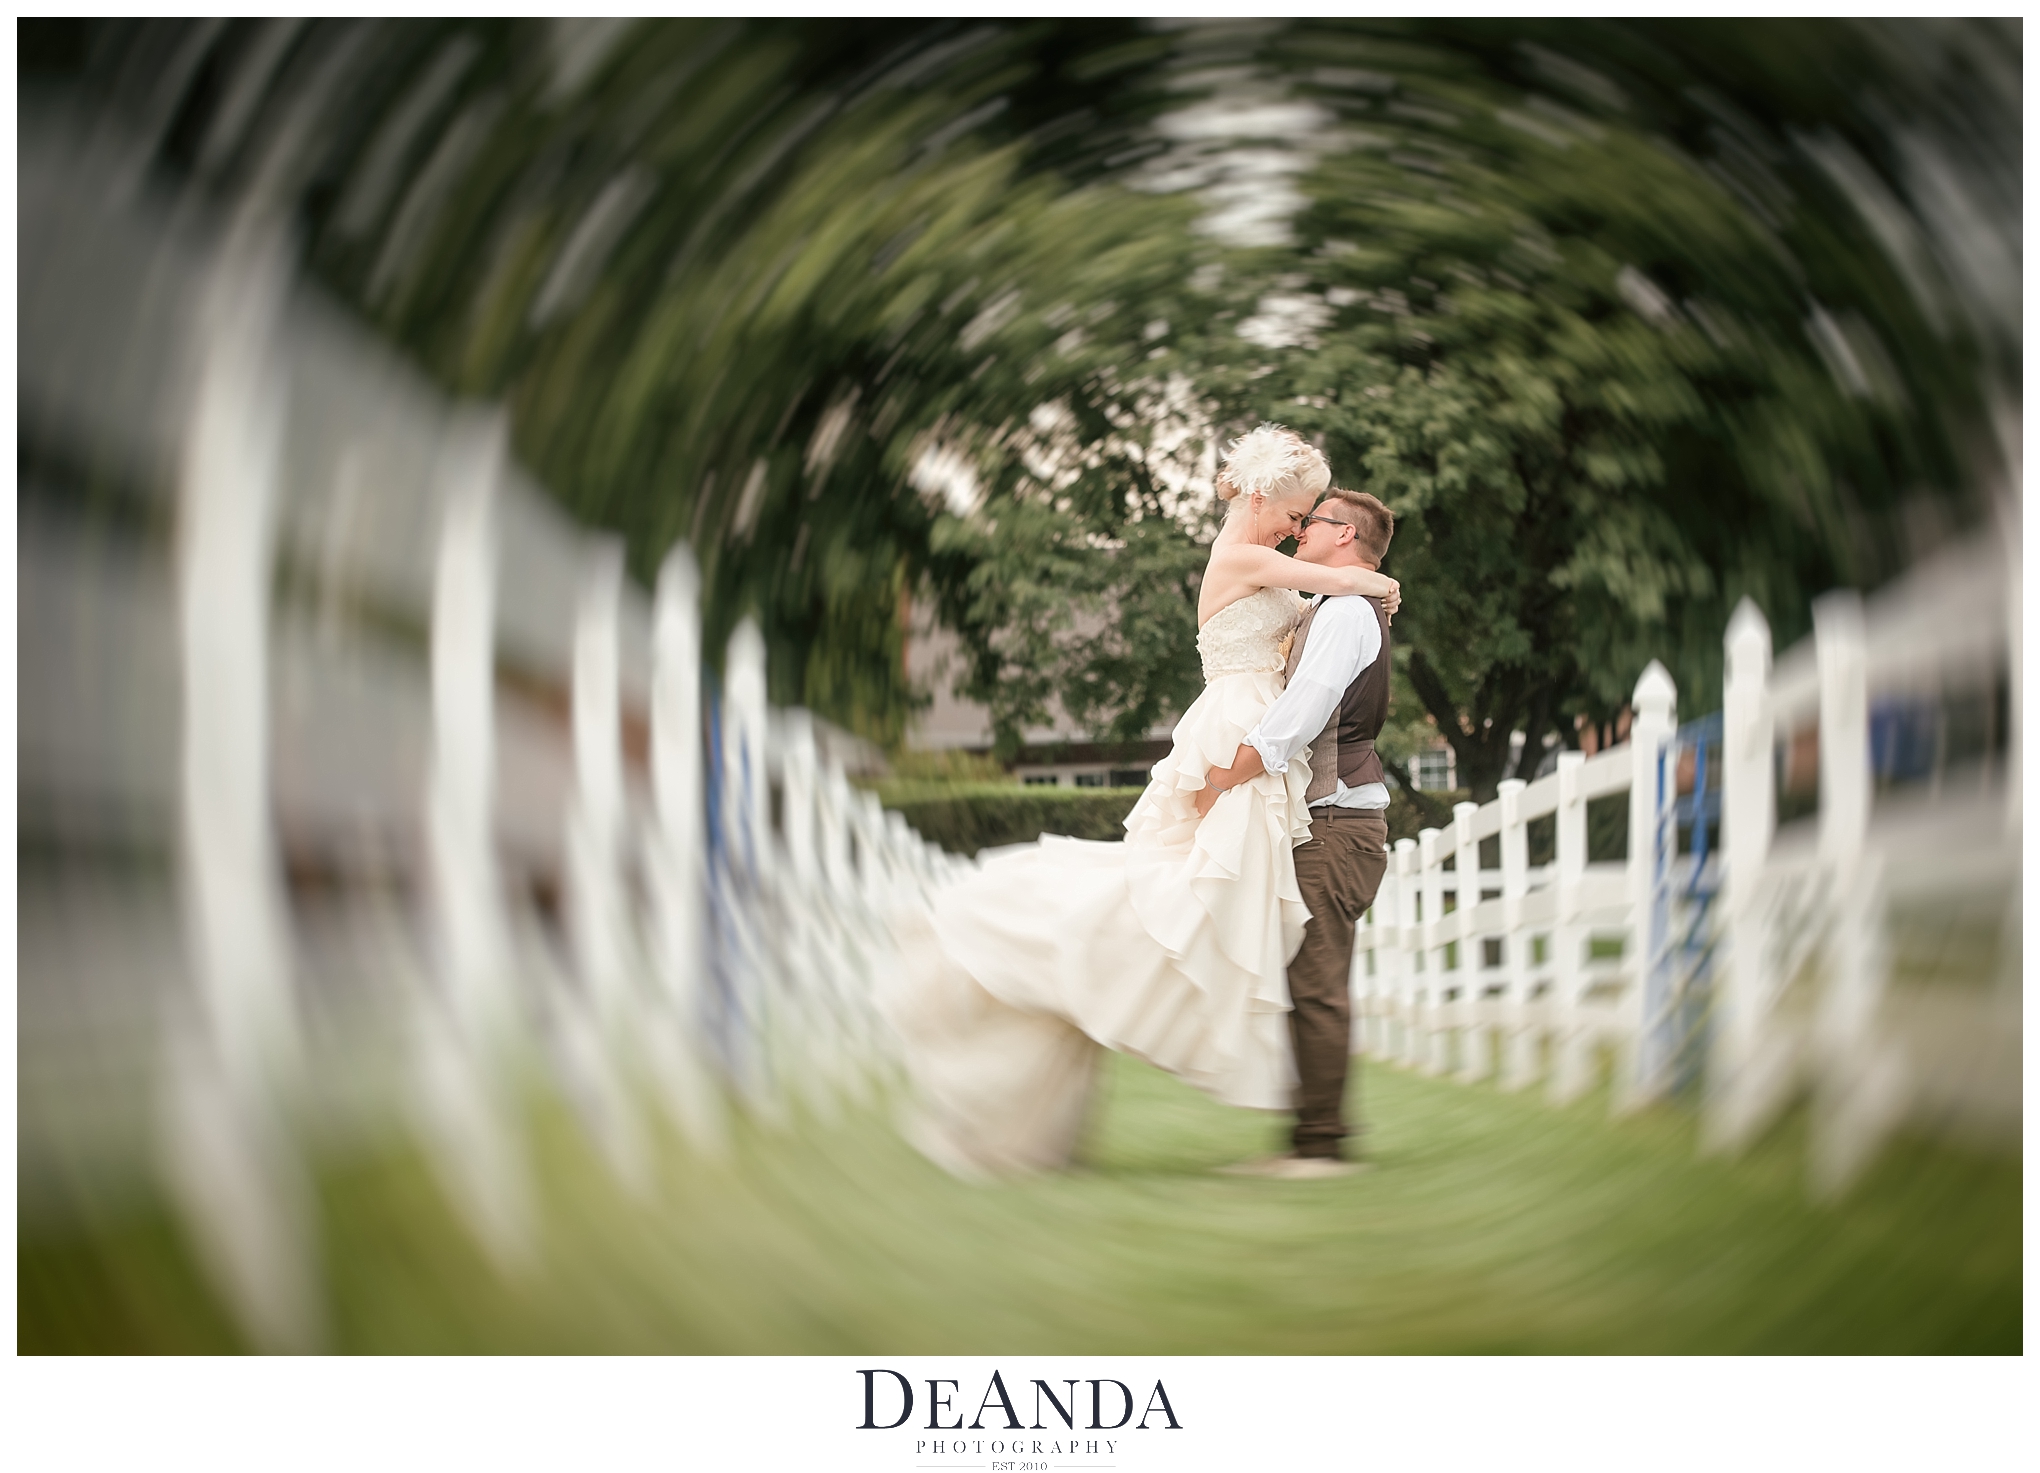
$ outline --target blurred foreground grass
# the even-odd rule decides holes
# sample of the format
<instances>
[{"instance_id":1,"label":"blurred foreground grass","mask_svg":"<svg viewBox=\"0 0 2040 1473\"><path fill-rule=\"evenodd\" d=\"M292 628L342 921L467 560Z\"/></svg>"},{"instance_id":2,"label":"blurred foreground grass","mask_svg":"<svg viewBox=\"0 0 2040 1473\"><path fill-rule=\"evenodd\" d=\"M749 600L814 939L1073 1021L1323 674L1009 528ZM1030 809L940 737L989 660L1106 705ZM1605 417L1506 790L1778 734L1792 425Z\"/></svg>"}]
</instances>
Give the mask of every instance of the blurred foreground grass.
<instances>
[{"instance_id":1,"label":"blurred foreground grass","mask_svg":"<svg viewBox=\"0 0 2040 1473\"><path fill-rule=\"evenodd\" d=\"M376 1352L1012 1353L1699 1352L2019 1352L2021 1348L2021 1165L1901 1140L1843 1204L1817 1208L1803 1193L1801 1125L1791 1119L1739 1162L1696 1157L1690 1119L1669 1109L1612 1122L1593 1100L1567 1108L1366 1065L1362 1085L1374 1170L1333 1182L1279 1183L1212 1176L1210 1167L1272 1146L1275 1118L1226 1109L1140 1063L1112 1058L1078 1171L1017 1184L966 1187L926 1164L869 1112L783 1135L742 1124L726 1162L703 1162L672 1144L650 1201L624 1198L563 1112L540 1111L533 1134L545 1189L539 1262L521 1282L500 1279L451 1217L420 1157L402 1150L325 1164L320 1177L332 1350ZM23 1225L18 1258L19 1352L233 1350L239 1343L161 1210L139 1210L60 1237Z\"/></svg>"}]
</instances>

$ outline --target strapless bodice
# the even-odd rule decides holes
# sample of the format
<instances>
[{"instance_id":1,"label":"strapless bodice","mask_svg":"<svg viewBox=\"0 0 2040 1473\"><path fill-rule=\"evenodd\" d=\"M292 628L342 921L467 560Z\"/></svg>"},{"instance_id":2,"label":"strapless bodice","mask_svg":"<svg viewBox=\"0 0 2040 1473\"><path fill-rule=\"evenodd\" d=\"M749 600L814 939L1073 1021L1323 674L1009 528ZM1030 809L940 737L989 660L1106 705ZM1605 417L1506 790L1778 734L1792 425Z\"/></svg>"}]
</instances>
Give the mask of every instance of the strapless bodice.
<instances>
[{"instance_id":1,"label":"strapless bodice","mask_svg":"<svg viewBox=\"0 0 2040 1473\"><path fill-rule=\"evenodd\" d=\"M1299 621L1301 602L1296 594L1286 589L1264 588L1221 609L1200 628L1197 639L1206 684L1221 676L1282 670L1288 655L1287 641Z\"/></svg>"}]
</instances>

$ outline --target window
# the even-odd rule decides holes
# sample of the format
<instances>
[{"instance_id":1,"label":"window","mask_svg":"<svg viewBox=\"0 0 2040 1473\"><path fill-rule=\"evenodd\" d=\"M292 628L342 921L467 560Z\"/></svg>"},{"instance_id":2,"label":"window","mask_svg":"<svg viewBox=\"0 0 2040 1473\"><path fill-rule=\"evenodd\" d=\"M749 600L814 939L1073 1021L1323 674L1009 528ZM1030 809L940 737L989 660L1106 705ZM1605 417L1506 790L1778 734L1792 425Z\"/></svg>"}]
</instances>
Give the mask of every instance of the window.
<instances>
[{"instance_id":1,"label":"window","mask_svg":"<svg viewBox=\"0 0 2040 1473\"><path fill-rule=\"evenodd\" d=\"M1074 780L1076 786L1084 788L1102 788L1108 785L1108 772L1102 771L1075 773Z\"/></svg>"},{"instance_id":2,"label":"window","mask_svg":"<svg viewBox=\"0 0 2040 1473\"><path fill-rule=\"evenodd\" d=\"M1110 775L1110 785L1114 787L1145 787L1150 779L1148 769L1114 769Z\"/></svg>"},{"instance_id":3,"label":"window","mask_svg":"<svg viewBox=\"0 0 2040 1473\"><path fill-rule=\"evenodd\" d=\"M1047 774L1028 774L1023 777L1023 784L1027 786L1058 786L1058 778L1054 773Z\"/></svg>"},{"instance_id":4,"label":"window","mask_svg":"<svg viewBox=\"0 0 2040 1473\"><path fill-rule=\"evenodd\" d=\"M1414 786L1419 790L1432 791L1450 790L1454 785L1453 754L1449 748L1438 748L1417 753L1412 761L1411 774Z\"/></svg>"}]
</instances>

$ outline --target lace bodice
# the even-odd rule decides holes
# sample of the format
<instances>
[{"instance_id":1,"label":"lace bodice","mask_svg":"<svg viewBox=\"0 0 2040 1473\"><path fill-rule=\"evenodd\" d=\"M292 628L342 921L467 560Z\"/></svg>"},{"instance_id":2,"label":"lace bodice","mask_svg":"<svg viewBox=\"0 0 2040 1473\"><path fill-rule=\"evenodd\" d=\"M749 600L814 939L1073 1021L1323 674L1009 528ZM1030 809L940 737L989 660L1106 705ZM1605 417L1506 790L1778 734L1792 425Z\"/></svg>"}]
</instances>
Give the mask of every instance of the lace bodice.
<instances>
[{"instance_id":1,"label":"lace bodice","mask_svg":"<svg viewBox=\"0 0 2040 1473\"><path fill-rule=\"evenodd\" d=\"M1264 588L1221 609L1202 626L1197 638L1206 684L1222 675L1282 670L1288 654L1287 639L1297 625L1302 606L1297 594L1285 589Z\"/></svg>"}]
</instances>

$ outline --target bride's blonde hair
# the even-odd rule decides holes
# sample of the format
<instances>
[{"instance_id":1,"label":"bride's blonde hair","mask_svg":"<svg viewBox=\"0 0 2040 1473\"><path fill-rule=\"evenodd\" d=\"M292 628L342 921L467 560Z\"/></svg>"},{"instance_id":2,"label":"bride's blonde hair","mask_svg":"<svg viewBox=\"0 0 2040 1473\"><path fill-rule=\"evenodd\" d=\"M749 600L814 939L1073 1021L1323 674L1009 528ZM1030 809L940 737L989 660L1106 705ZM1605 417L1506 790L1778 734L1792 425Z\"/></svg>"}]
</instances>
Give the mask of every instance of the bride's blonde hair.
<instances>
[{"instance_id":1,"label":"bride's blonde hair","mask_svg":"<svg viewBox=\"0 0 2040 1473\"><path fill-rule=\"evenodd\" d=\"M1284 498L1294 495L1317 496L1330 486L1329 467L1321 453L1294 431L1276 424L1266 422L1230 443L1215 487L1221 500L1229 502L1242 493L1260 493L1267 498Z\"/></svg>"}]
</instances>

